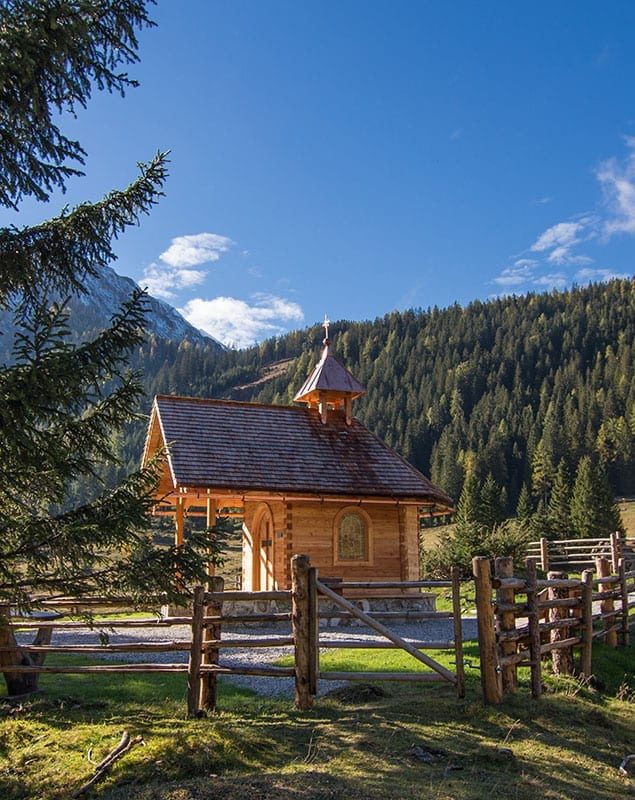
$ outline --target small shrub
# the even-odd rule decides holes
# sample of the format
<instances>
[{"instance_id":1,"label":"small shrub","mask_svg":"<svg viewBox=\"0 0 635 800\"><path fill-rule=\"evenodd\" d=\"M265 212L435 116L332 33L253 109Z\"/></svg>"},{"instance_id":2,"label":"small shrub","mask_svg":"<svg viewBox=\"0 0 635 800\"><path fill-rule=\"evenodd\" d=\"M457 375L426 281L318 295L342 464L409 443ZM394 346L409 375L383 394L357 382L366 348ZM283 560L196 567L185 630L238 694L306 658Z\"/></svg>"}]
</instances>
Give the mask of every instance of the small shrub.
<instances>
[{"instance_id":1,"label":"small shrub","mask_svg":"<svg viewBox=\"0 0 635 800\"><path fill-rule=\"evenodd\" d=\"M452 566L458 566L461 570L463 578L471 577L471 562L473 557L482 556L493 558L501 556L512 556L514 565L520 567L526 554L526 547L531 537L531 533L526 523L513 518L490 528L474 523L466 525L457 525L454 531L442 542L433 549L421 553L422 574L428 578L447 579L450 575Z\"/></svg>"}]
</instances>

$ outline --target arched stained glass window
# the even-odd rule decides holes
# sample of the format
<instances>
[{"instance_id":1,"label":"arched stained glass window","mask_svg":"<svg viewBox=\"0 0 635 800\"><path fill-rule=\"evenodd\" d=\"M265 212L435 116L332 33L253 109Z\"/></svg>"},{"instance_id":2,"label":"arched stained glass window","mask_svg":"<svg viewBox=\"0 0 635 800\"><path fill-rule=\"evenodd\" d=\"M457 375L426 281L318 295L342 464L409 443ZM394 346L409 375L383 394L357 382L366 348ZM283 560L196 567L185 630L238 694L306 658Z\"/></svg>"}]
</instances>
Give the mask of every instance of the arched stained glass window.
<instances>
[{"instance_id":1,"label":"arched stained glass window","mask_svg":"<svg viewBox=\"0 0 635 800\"><path fill-rule=\"evenodd\" d=\"M354 512L347 512L340 518L337 542L337 555L339 561L368 561L368 543L367 528L365 520L362 516Z\"/></svg>"}]
</instances>

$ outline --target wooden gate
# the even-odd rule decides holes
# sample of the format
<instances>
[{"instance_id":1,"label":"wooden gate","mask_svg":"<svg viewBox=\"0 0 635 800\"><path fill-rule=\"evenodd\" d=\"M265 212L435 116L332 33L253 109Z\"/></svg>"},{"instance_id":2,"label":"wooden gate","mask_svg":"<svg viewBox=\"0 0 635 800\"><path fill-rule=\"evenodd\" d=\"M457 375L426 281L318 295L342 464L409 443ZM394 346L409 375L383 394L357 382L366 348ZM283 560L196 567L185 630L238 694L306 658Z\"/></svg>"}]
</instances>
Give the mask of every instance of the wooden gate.
<instances>
[{"instance_id":1,"label":"wooden gate","mask_svg":"<svg viewBox=\"0 0 635 800\"><path fill-rule=\"evenodd\" d=\"M293 586L292 593L294 601L293 614L295 646L296 702L300 707L309 707L316 693L319 680L365 680L428 682L448 682L454 686L459 697L464 697L465 690L460 600L460 581L458 569L453 569L452 581L337 582L320 580L317 569L310 566L308 556L295 556L292 561ZM324 648L353 649L401 649L431 671L391 672L337 672L321 670L319 652ZM404 590L439 588L451 588L453 610L446 612L413 610L364 612L342 593L346 591L373 592L380 590L396 590L403 601L421 599L419 594L405 594ZM379 620L395 620L401 618L413 621L452 619L453 639L446 641L413 641L403 638ZM329 637L328 629L320 630L320 620L335 618L356 619L383 638L376 640L345 639ZM451 671L424 651L454 649L455 670ZM340 611L320 610L320 598L325 598ZM364 595L356 595L355 600L365 599Z\"/></svg>"}]
</instances>

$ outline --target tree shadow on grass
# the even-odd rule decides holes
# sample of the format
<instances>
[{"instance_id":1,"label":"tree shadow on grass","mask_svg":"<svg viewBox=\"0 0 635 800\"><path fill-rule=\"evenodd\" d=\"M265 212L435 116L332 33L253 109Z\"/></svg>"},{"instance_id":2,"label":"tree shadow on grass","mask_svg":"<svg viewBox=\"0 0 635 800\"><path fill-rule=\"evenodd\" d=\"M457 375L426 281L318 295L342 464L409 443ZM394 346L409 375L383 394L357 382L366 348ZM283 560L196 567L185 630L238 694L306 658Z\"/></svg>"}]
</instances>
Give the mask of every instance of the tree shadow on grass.
<instances>
[{"instance_id":1,"label":"tree shadow on grass","mask_svg":"<svg viewBox=\"0 0 635 800\"><path fill-rule=\"evenodd\" d=\"M147 678L128 676L124 682L104 679L84 685L73 682L51 684L43 703L65 702L60 691L73 683L73 696L81 701L77 707L41 708L33 717L52 742L31 755L32 766L23 761L13 773L0 772L0 798L68 798L68 782L79 786L93 771L84 757L88 741L99 741L94 758L101 759L124 729L143 736L148 746L137 748L113 767L112 774L94 790L94 796L107 799L173 800L277 797L302 800L410 797L423 795L434 800L489 800L500 795L515 800L533 800L538 797L566 800L607 800L626 793L617 771L620 758L635 748L626 706L589 690L570 697L565 691L533 702L524 688L497 708L484 708L476 688L469 688L467 700L456 699L450 686L381 685L386 695L370 692L320 698L309 712L294 711L290 701L270 700L221 682L220 711L200 720L185 719L183 675ZM428 763L417 758L412 746L439 751ZM51 784L43 789L30 772L41 767ZM65 765L67 787L54 766ZM165 705L156 699L165 695Z\"/></svg>"},{"instance_id":2,"label":"tree shadow on grass","mask_svg":"<svg viewBox=\"0 0 635 800\"><path fill-rule=\"evenodd\" d=\"M131 785L108 791L101 795L102 800L128 800L133 797L137 800L273 800L352 800L368 798L368 794L360 795L357 786L349 780L324 773L307 771L300 775L291 775L273 772L259 775L221 776L212 775L175 782L153 784L134 788L131 795Z\"/></svg>"}]
</instances>

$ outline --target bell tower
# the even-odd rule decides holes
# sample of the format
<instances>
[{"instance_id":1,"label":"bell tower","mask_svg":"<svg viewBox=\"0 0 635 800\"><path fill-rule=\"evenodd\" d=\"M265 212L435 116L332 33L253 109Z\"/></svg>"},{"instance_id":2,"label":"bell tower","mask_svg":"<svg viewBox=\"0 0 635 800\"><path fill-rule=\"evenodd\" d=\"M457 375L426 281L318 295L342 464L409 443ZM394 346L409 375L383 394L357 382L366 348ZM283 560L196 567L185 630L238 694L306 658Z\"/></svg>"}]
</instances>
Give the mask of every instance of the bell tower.
<instances>
[{"instance_id":1,"label":"bell tower","mask_svg":"<svg viewBox=\"0 0 635 800\"><path fill-rule=\"evenodd\" d=\"M324 348L320 360L294 398L294 402L305 402L309 407L318 409L322 423L327 424L329 410L344 410L347 425L352 425L352 401L358 397L366 393L365 389L331 352L330 348L329 329L330 322L326 316L323 324L325 329Z\"/></svg>"}]
</instances>

